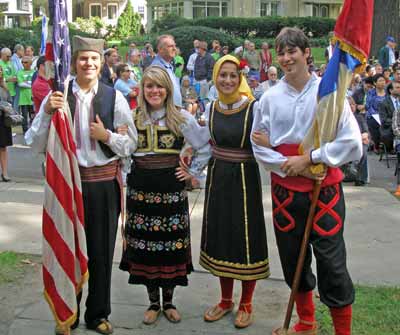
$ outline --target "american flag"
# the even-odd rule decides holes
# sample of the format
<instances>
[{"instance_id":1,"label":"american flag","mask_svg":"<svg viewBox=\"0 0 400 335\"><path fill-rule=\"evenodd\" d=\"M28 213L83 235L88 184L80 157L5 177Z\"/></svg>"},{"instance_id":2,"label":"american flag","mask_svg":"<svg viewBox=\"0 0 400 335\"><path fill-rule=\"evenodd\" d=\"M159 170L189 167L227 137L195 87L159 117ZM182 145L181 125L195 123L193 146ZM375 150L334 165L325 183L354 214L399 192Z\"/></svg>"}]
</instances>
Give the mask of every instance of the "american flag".
<instances>
[{"instance_id":1,"label":"american flag","mask_svg":"<svg viewBox=\"0 0 400 335\"><path fill-rule=\"evenodd\" d=\"M43 269L44 291L45 297L53 313L59 330L65 330L65 334L69 333L69 328L77 318L77 305L76 296L81 290L88 277L86 242L84 227L84 221L83 202L78 162L76 156L76 148L73 136L71 119L67 102L65 108L54 113L50 124L46 156L46 179L42 221L43 239ZM55 70L55 89L63 91L66 97L70 65L70 48L67 21L67 10L64 0L53 0L49 2L50 14L50 22L53 28L53 51Z\"/></svg>"},{"instance_id":2,"label":"american flag","mask_svg":"<svg viewBox=\"0 0 400 335\"><path fill-rule=\"evenodd\" d=\"M53 34L52 38L55 68L55 81L56 89L63 92L65 83L69 76L70 71L71 53L70 43L69 38L68 21L67 8L65 0L50 0L49 5L50 19L52 20L53 28Z\"/></svg>"}]
</instances>

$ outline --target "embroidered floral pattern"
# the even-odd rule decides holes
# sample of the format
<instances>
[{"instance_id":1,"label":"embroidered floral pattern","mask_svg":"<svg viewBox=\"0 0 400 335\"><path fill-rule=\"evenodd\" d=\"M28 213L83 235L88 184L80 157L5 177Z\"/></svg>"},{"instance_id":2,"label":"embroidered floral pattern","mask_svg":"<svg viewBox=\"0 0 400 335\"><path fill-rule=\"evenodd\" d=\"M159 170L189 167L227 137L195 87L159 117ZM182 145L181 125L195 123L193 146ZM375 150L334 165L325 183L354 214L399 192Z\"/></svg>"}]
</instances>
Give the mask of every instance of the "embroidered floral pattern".
<instances>
[{"instance_id":1,"label":"embroidered floral pattern","mask_svg":"<svg viewBox=\"0 0 400 335\"><path fill-rule=\"evenodd\" d=\"M131 199L137 201L145 201L146 203L163 204L169 204L176 203L184 201L187 197L187 192L185 191L169 193L150 192L148 193L141 191L137 191L134 189L128 189L127 197Z\"/></svg>"},{"instance_id":2,"label":"embroidered floral pattern","mask_svg":"<svg viewBox=\"0 0 400 335\"><path fill-rule=\"evenodd\" d=\"M142 214L133 214L129 213L127 217L127 224L135 230L155 231L171 232L188 228L188 215L184 214L177 214L170 217L150 216L146 216Z\"/></svg>"},{"instance_id":3,"label":"embroidered floral pattern","mask_svg":"<svg viewBox=\"0 0 400 335\"><path fill-rule=\"evenodd\" d=\"M135 249L143 250L155 252L166 251L174 251L188 248L190 244L190 238L181 239L170 241L148 241L141 239L132 238L128 238L128 245Z\"/></svg>"}]
</instances>

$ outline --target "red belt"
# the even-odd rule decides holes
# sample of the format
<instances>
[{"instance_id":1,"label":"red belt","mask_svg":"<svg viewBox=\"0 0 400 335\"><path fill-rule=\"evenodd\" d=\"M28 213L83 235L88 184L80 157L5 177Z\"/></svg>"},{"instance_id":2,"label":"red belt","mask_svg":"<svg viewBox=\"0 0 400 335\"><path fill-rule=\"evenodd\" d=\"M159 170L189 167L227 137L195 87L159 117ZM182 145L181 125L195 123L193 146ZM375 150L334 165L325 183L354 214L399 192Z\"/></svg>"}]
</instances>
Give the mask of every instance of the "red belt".
<instances>
[{"instance_id":1,"label":"red belt","mask_svg":"<svg viewBox=\"0 0 400 335\"><path fill-rule=\"evenodd\" d=\"M157 155L152 155L138 156L134 157L135 167L143 169L152 169L173 168L179 166L179 155L171 154L155 154Z\"/></svg>"},{"instance_id":2,"label":"red belt","mask_svg":"<svg viewBox=\"0 0 400 335\"><path fill-rule=\"evenodd\" d=\"M116 179L120 188L120 199L121 213L122 223L124 223L124 203L123 184L121 171L120 160L115 160L103 166L85 167L79 166L81 178L81 182L86 182L90 183L91 182L110 181Z\"/></svg>"},{"instance_id":3,"label":"red belt","mask_svg":"<svg viewBox=\"0 0 400 335\"><path fill-rule=\"evenodd\" d=\"M228 148L216 146L212 146L212 154L214 158L225 161L232 162L236 162L238 163L255 161L254 155L253 155L252 151L244 149L234 148Z\"/></svg>"}]
</instances>

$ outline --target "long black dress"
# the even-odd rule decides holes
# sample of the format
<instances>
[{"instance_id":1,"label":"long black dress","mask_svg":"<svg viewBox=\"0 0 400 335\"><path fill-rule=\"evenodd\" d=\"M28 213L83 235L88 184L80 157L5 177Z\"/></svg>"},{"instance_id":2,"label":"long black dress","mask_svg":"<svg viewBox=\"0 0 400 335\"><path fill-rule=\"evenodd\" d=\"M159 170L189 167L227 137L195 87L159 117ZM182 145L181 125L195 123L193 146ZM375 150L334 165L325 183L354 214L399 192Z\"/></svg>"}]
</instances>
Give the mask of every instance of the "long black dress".
<instances>
[{"instance_id":1,"label":"long black dress","mask_svg":"<svg viewBox=\"0 0 400 335\"><path fill-rule=\"evenodd\" d=\"M9 127L5 126L4 121L5 114L4 113L0 111L0 148L4 148L8 146L12 146L12 131L11 127ZM8 93L2 88L0 88L0 100L8 100Z\"/></svg>"},{"instance_id":2,"label":"long black dress","mask_svg":"<svg viewBox=\"0 0 400 335\"><path fill-rule=\"evenodd\" d=\"M255 160L243 162L230 162L212 157L209 161L207 179L201 245L200 264L214 275L242 280L255 280L269 277L269 266L267 244L262 199L261 183L258 166ZM210 106L209 128L214 145L224 148L244 149L248 151L252 151L250 139L253 117L253 102L244 101L238 109L222 109L218 100Z\"/></svg>"}]
</instances>

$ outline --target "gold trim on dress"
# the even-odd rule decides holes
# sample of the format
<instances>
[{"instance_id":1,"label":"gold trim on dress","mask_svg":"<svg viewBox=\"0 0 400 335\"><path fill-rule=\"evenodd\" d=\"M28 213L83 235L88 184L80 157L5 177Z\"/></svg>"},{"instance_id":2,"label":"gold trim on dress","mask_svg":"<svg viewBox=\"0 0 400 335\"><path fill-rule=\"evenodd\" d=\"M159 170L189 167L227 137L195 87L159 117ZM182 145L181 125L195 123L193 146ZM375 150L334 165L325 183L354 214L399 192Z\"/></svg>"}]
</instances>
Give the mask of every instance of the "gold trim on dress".
<instances>
[{"instance_id":1,"label":"gold trim on dress","mask_svg":"<svg viewBox=\"0 0 400 335\"><path fill-rule=\"evenodd\" d=\"M142 152L150 152L153 150L151 132L151 125L142 126L141 127L137 121L136 120L135 125L138 131L138 145L138 149L135 151L139 153ZM140 148L140 143L139 141L142 141L146 139L147 141L147 146L143 148ZM146 131L146 135L143 134L139 132L139 131L143 131L145 130Z\"/></svg>"},{"instance_id":2,"label":"gold trim on dress","mask_svg":"<svg viewBox=\"0 0 400 335\"><path fill-rule=\"evenodd\" d=\"M213 129L214 117L215 105L215 101L214 101L211 106L210 116L209 121L210 135L213 142L216 143L216 141L214 137Z\"/></svg>"},{"instance_id":3,"label":"gold trim on dress","mask_svg":"<svg viewBox=\"0 0 400 335\"><path fill-rule=\"evenodd\" d=\"M214 169L216 160L214 159L213 163L211 167L209 184L208 189L206 202L205 209L205 236L204 240L205 242L204 249L206 249L207 245L207 236L208 218L208 211L209 201L210 197L211 187L213 180Z\"/></svg>"},{"instance_id":4,"label":"gold trim on dress","mask_svg":"<svg viewBox=\"0 0 400 335\"><path fill-rule=\"evenodd\" d=\"M270 263L269 262L268 258L263 261L258 262L250 264L232 263L234 262L222 261L218 260L208 255L207 255L205 251L201 250L200 253L200 257L203 257L210 262L219 265L233 268L242 269L251 269L258 268L264 265L268 265Z\"/></svg>"},{"instance_id":5,"label":"gold trim on dress","mask_svg":"<svg viewBox=\"0 0 400 335\"><path fill-rule=\"evenodd\" d=\"M247 106L250 102L250 100L248 100L242 104L242 105L237 108L224 110L219 104L219 100L216 100L215 103L217 111L225 115L232 115L241 112L244 108L248 107Z\"/></svg>"},{"instance_id":6,"label":"gold trim on dress","mask_svg":"<svg viewBox=\"0 0 400 335\"><path fill-rule=\"evenodd\" d=\"M252 103L249 103L246 110L246 116L245 114L244 124L243 135L241 143L241 148L243 148L247 133L247 125L249 112L252 105Z\"/></svg>"},{"instance_id":7,"label":"gold trim on dress","mask_svg":"<svg viewBox=\"0 0 400 335\"><path fill-rule=\"evenodd\" d=\"M208 267L216 271L221 271L235 274L240 275L255 275L265 273L269 271L269 266L266 265L261 267L254 270L250 269L234 269L227 267L222 267L214 264L210 262L206 259L205 258L201 258L201 262Z\"/></svg>"},{"instance_id":8,"label":"gold trim on dress","mask_svg":"<svg viewBox=\"0 0 400 335\"><path fill-rule=\"evenodd\" d=\"M242 180L243 190L243 202L244 210L245 230L246 250L247 263L250 264L249 245L248 226L248 222L247 203L247 194L245 177L244 164L245 163L240 163L241 167Z\"/></svg>"},{"instance_id":9,"label":"gold trim on dress","mask_svg":"<svg viewBox=\"0 0 400 335\"><path fill-rule=\"evenodd\" d=\"M217 267L213 267L212 263L210 264L206 258L200 255L200 265L214 275L219 276L231 278L239 280L256 280L268 278L270 274L269 266L267 265L259 269L258 274L254 271L248 274L239 273L235 273L232 271L240 271L236 269L226 268L225 272L223 268Z\"/></svg>"}]
</instances>

